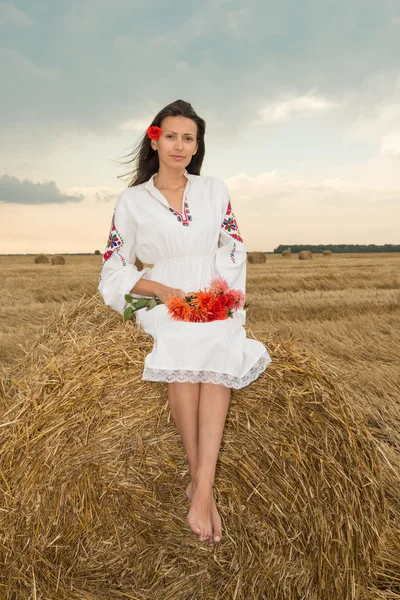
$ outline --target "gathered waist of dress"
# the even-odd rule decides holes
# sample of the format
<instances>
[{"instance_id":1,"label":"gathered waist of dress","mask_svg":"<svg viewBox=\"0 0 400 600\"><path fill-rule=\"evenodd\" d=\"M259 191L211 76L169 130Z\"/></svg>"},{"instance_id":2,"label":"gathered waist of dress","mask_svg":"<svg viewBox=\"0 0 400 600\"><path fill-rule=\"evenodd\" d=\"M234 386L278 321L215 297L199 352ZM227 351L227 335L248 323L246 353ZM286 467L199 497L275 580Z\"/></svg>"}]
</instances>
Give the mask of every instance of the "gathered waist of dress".
<instances>
[{"instance_id":1,"label":"gathered waist of dress","mask_svg":"<svg viewBox=\"0 0 400 600\"><path fill-rule=\"evenodd\" d=\"M154 262L154 267L162 264L169 263L174 261L178 261L182 262L187 261L197 260L213 262L216 256L212 255L190 255L188 256L182 256L170 258L162 259L160 259Z\"/></svg>"}]
</instances>

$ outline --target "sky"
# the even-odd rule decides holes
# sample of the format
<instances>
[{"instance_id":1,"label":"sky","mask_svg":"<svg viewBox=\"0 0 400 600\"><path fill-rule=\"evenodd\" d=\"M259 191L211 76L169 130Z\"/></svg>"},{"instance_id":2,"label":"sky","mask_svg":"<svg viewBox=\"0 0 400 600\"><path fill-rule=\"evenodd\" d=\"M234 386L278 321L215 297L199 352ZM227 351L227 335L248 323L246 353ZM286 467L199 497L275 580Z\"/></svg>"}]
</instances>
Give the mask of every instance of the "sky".
<instances>
[{"instance_id":1,"label":"sky","mask_svg":"<svg viewBox=\"0 0 400 600\"><path fill-rule=\"evenodd\" d=\"M222 177L228 186L234 210L247 251L271 251L280 244L400 244L400 2L396 0L303 0L248 0L170 1L160 0L41 0L20 2L0 1L0 217L0 253L79 253L105 250L115 201L127 185L125 160L160 109L176 99L187 100L206 122L206 152L201 174Z\"/></svg>"}]
</instances>

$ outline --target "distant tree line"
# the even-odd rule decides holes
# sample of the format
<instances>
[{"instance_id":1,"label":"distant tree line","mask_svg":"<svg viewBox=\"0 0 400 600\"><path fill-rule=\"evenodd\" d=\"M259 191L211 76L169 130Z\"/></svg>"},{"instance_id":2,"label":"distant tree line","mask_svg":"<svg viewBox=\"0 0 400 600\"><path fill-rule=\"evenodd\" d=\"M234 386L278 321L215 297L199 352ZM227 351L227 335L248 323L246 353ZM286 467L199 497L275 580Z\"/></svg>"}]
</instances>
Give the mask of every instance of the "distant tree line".
<instances>
[{"instance_id":1,"label":"distant tree line","mask_svg":"<svg viewBox=\"0 0 400 600\"><path fill-rule=\"evenodd\" d=\"M340 244L318 245L306 245L302 244L298 245L280 245L274 249L273 253L282 253L283 250L290 249L292 253L298 253L304 250L309 250L314 253L319 253L325 250L331 250L335 253L362 253L385 252L400 252L400 244L389 244L379 245L371 244L367 245L351 244Z\"/></svg>"}]
</instances>

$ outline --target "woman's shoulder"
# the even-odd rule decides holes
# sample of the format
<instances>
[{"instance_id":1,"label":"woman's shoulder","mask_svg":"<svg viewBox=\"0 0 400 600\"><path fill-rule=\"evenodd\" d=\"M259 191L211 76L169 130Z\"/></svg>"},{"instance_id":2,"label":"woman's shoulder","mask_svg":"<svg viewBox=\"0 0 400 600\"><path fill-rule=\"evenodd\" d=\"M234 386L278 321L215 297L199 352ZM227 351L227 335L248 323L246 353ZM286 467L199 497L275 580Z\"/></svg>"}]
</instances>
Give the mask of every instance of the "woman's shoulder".
<instances>
[{"instance_id":1,"label":"woman's shoulder","mask_svg":"<svg viewBox=\"0 0 400 600\"><path fill-rule=\"evenodd\" d=\"M144 183L136 185L127 187L120 192L117 197L117 202L122 204L126 202L131 203L142 196L144 191Z\"/></svg>"},{"instance_id":2,"label":"woman's shoulder","mask_svg":"<svg viewBox=\"0 0 400 600\"><path fill-rule=\"evenodd\" d=\"M190 174L190 177L205 181L210 181L221 180L221 178L217 176L213 175L198 175Z\"/></svg>"},{"instance_id":3,"label":"woman's shoulder","mask_svg":"<svg viewBox=\"0 0 400 600\"><path fill-rule=\"evenodd\" d=\"M226 184L222 178L218 176L212 175L204 175L199 176L191 176L196 178L195 181L195 188L197 188L200 194L206 193L208 197L212 198L217 202L223 205L228 194L228 190Z\"/></svg>"},{"instance_id":4,"label":"woman's shoulder","mask_svg":"<svg viewBox=\"0 0 400 600\"><path fill-rule=\"evenodd\" d=\"M191 176L194 180L202 183L205 185L212 187L224 186L226 184L225 183L222 178L214 175L191 175Z\"/></svg>"}]
</instances>

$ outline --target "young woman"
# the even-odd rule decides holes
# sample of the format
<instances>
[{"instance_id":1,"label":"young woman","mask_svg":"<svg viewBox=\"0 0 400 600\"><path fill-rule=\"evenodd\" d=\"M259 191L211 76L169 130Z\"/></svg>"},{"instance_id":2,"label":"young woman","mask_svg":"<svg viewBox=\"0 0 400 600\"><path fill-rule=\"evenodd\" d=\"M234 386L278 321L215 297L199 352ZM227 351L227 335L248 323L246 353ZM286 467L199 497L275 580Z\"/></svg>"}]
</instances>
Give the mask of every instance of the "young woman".
<instances>
[{"instance_id":1,"label":"young woman","mask_svg":"<svg viewBox=\"0 0 400 600\"><path fill-rule=\"evenodd\" d=\"M211 279L220 276L228 282L229 286L245 293L246 273L246 253L226 185L218 176L200 176L205 150L205 121L199 117L188 102L178 100L164 107L155 117L145 133L133 160L135 169L127 188L121 193L115 205L108 242L103 258L98 289L106 304L122 314L128 305L124 296L129 293L136 298L156 296L163 302L150 310L142 309L135 312L136 323L154 338L154 348L145 358L142 380L167 382L169 406L184 446L191 478L185 494L192 500L186 521L200 540L213 544L222 538L221 521L213 496L215 470L232 388L239 389L254 381L272 360L262 342L247 338L244 326L246 313L244 309L235 312L233 317L201 323L174 320L169 314L165 304L173 297L184 298L192 292L209 287ZM135 265L136 256L144 263L154 265L139 270Z\"/></svg>"}]
</instances>

